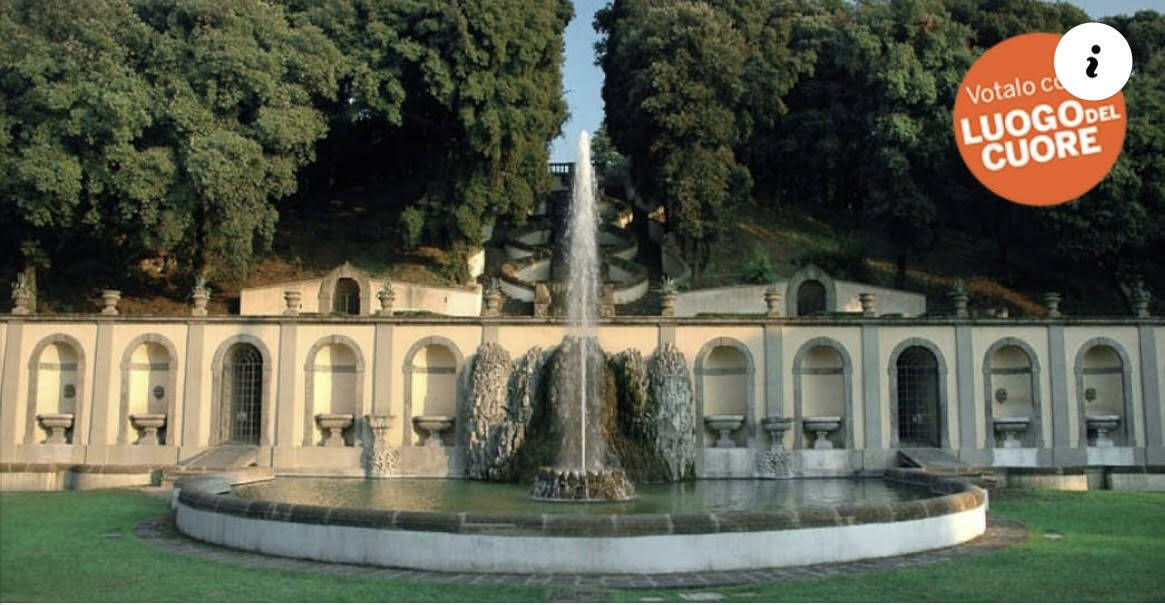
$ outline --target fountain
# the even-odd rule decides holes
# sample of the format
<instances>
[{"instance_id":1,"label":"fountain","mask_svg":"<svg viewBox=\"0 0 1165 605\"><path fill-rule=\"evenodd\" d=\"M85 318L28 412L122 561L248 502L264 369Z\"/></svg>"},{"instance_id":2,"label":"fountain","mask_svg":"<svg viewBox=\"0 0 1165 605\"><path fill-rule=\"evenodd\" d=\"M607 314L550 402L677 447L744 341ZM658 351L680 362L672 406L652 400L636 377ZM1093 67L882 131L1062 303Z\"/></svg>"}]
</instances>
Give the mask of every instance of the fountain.
<instances>
[{"instance_id":1,"label":"fountain","mask_svg":"<svg viewBox=\"0 0 1165 605\"><path fill-rule=\"evenodd\" d=\"M532 494L535 499L559 501L594 501L627 500L635 497L635 489L621 469L607 469L608 447L597 421L604 394L600 377L605 367L605 360L596 338L596 322L600 289L600 270L596 214L597 186L591 162L589 135L584 131L580 134L566 238L568 266L566 289L566 304L570 335L563 343L557 359L566 364L558 373L562 378L553 385L554 405L563 436L556 466L539 469Z\"/></svg>"}]
</instances>

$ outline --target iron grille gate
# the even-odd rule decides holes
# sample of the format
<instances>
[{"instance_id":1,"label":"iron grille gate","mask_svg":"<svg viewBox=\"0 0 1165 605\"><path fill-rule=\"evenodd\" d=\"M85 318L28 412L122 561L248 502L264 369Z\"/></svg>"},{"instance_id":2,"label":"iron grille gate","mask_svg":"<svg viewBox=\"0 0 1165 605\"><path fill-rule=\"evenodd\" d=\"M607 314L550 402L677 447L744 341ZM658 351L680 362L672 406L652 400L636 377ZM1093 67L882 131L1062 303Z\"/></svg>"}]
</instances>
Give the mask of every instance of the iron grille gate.
<instances>
[{"instance_id":1,"label":"iron grille gate","mask_svg":"<svg viewBox=\"0 0 1165 605\"><path fill-rule=\"evenodd\" d=\"M228 372L231 378L231 397L229 409L229 442L259 445L261 421L262 358L257 349L250 345L239 345L232 356Z\"/></svg>"},{"instance_id":2,"label":"iron grille gate","mask_svg":"<svg viewBox=\"0 0 1165 605\"><path fill-rule=\"evenodd\" d=\"M930 447L941 447L940 436L940 422L938 406L938 375L937 362L928 350L913 346L900 356L897 369L898 435L900 445Z\"/></svg>"}]
</instances>

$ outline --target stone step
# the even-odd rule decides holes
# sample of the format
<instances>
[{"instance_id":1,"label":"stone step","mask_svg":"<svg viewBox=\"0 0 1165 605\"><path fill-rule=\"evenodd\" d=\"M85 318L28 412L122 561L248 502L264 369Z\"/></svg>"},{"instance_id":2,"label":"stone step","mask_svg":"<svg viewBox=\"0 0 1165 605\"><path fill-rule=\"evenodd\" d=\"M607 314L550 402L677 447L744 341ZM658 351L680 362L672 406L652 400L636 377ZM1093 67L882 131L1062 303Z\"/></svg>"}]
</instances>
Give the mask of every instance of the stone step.
<instances>
[{"instance_id":1,"label":"stone step","mask_svg":"<svg viewBox=\"0 0 1165 605\"><path fill-rule=\"evenodd\" d=\"M963 461L949 452L938 448L903 448L898 450L898 461L901 466L913 468L920 468L931 472L935 472L960 475L965 474L978 474L979 469Z\"/></svg>"}]
</instances>

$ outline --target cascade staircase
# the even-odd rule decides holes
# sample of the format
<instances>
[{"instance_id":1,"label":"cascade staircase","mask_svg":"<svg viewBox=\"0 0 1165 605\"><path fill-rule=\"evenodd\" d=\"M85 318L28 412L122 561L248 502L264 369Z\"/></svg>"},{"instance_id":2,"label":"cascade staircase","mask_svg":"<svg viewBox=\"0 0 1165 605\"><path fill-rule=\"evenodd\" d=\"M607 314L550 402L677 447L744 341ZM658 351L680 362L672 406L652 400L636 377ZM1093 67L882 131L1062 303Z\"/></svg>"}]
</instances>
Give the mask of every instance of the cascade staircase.
<instances>
[{"instance_id":1,"label":"cascade staircase","mask_svg":"<svg viewBox=\"0 0 1165 605\"><path fill-rule=\"evenodd\" d=\"M897 462L900 467L909 468L918 468L928 472L966 477L981 487L987 488L994 487L997 482L993 469L973 466L967 463L948 451L936 448L926 447L902 448L898 450Z\"/></svg>"}]
</instances>

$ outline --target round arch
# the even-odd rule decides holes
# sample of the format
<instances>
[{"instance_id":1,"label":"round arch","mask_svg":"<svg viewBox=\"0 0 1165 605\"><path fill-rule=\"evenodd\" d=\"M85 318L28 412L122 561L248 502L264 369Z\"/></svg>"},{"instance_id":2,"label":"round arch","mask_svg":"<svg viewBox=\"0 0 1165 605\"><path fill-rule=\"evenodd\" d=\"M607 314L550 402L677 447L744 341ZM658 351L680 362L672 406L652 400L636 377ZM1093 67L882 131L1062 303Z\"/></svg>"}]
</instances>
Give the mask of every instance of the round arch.
<instances>
[{"instance_id":1,"label":"round arch","mask_svg":"<svg viewBox=\"0 0 1165 605\"><path fill-rule=\"evenodd\" d=\"M176 348L170 340L160 334L148 333L136 337L130 341L124 349L120 366L120 378L118 427L117 444L123 445L128 443L129 418L130 373L133 368L132 357L136 349L143 344L157 344L165 349L168 357L166 387L168 395L165 445L176 445L175 441L180 433L179 419L177 412L177 396L178 354Z\"/></svg>"},{"instance_id":2,"label":"round arch","mask_svg":"<svg viewBox=\"0 0 1165 605\"><path fill-rule=\"evenodd\" d=\"M1099 336L1091 338L1082 343L1076 354L1074 368L1077 397L1077 413L1079 440L1078 447L1087 447L1086 406L1084 376L1089 371L1084 365L1084 358L1088 351L1099 346L1104 346L1113 350L1119 358L1121 365L1120 369L1123 405L1123 416L1122 421L1124 442L1117 445L1133 446L1135 441L1137 420L1133 412L1131 372L1131 362L1127 351L1121 343L1108 337Z\"/></svg>"},{"instance_id":3,"label":"round arch","mask_svg":"<svg viewBox=\"0 0 1165 605\"><path fill-rule=\"evenodd\" d=\"M416 356L426 347L435 345L443 347L450 351L454 358L455 364L454 374L455 392L455 409L460 417L460 407L461 388L460 379L464 365L464 357L458 346L451 340L442 336L429 336L416 341L405 354L403 367L404 381L403 431L404 439L403 445L410 445L413 440L414 431L412 423L414 403L413 394L414 374L418 372L418 368L414 363ZM460 433L462 421L459 417L454 430Z\"/></svg>"},{"instance_id":4,"label":"round arch","mask_svg":"<svg viewBox=\"0 0 1165 605\"><path fill-rule=\"evenodd\" d=\"M982 362L986 431L986 448L995 448L994 412L994 398L993 375L999 372L993 366L993 357L1000 350L1007 347L1015 347L1023 352L1029 362L1030 390L1033 408L1031 422L1028 432L1030 439L1025 439L1032 447L1043 447L1044 442L1042 415L1042 405L1039 385L1041 369L1039 358L1034 349L1024 340L1014 337L1004 337L997 340L986 349Z\"/></svg>"},{"instance_id":5,"label":"round arch","mask_svg":"<svg viewBox=\"0 0 1165 605\"><path fill-rule=\"evenodd\" d=\"M940 419L940 446L949 450L954 442L951 430L948 413L947 366L942 350L933 342L925 338L911 337L904 340L894 347L889 357L887 368L890 398L891 448L899 447L899 433L898 418L899 408L897 379L899 358L910 347L921 347L929 351L934 357L937 363L938 385L938 412Z\"/></svg>"},{"instance_id":6,"label":"round arch","mask_svg":"<svg viewBox=\"0 0 1165 605\"><path fill-rule=\"evenodd\" d=\"M305 380L304 415L304 446L312 446L314 442L314 388L316 367L315 360L320 350L327 346L340 345L347 347L352 353L355 359L355 398L360 413L356 414L357 418L367 411L363 394L365 363L361 348L353 339L344 335L330 335L317 340L308 351L304 364Z\"/></svg>"},{"instance_id":7,"label":"round arch","mask_svg":"<svg viewBox=\"0 0 1165 605\"><path fill-rule=\"evenodd\" d=\"M696 421L700 435L698 451L702 467L705 406L704 376L711 371L705 367L709 354L717 347L729 347L738 351L745 361L746 403L745 426L748 447L752 448L755 444L756 436L755 407L755 361L749 347L741 341L731 337L717 337L704 344L697 354L694 360L695 395L696 405Z\"/></svg>"},{"instance_id":8,"label":"round arch","mask_svg":"<svg viewBox=\"0 0 1165 605\"><path fill-rule=\"evenodd\" d=\"M211 368L212 380L211 422L210 445L217 445L226 441L229 437L226 418L222 408L229 400L223 391L230 386L223 379L226 353L237 344L248 344L254 346L260 354L263 364L261 382L261 412L262 418L260 434L260 446L268 446L272 444L274 417L272 406L273 397L272 376L273 357L265 343L257 337L247 334L239 334L230 337L220 343L214 354Z\"/></svg>"},{"instance_id":9,"label":"round arch","mask_svg":"<svg viewBox=\"0 0 1165 605\"><path fill-rule=\"evenodd\" d=\"M371 278L365 271L361 270L347 262L346 262L331 271L322 278L318 295L318 312L322 315L332 314L334 295L337 283L342 278L349 278L356 282L360 290L359 315L370 315L372 311L372 301L373 295Z\"/></svg>"},{"instance_id":10,"label":"round arch","mask_svg":"<svg viewBox=\"0 0 1165 605\"><path fill-rule=\"evenodd\" d=\"M798 317L798 294L803 283L810 281L817 281L825 288L825 311L829 312L838 310L836 281L825 271L813 264L808 264L792 276L787 282L784 297L786 308L786 317Z\"/></svg>"},{"instance_id":11,"label":"round arch","mask_svg":"<svg viewBox=\"0 0 1165 605\"><path fill-rule=\"evenodd\" d=\"M73 426L73 444L86 444L88 435L86 423L87 417L87 401L85 397L85 351L79 340L69 334L55 333L42 338L32 350L28 361L29 385L25 427L25 444L36 444L36 407L39 391L39 375L40 357L45 349L54 344L64 344L72 348L77 356L76 371L77 380L75 397L76 401Z\"/></svg>"},{"instance_id":12,"label":"round arch","mask_svg":"<svg viewBox=\"0 0 1165 605\"><path fill-rule=\"evenodd\" d=\"M829 348L837 352L842 363L841 367L843 395L843 430L845 438L845 448L854 449L853 387L852 383L853 367L851 358L846 348L837 340L827 337L816 337L808 340L800 346L794 356L792 367L794 392L794 449L803 448L803 431L799 428L803 413L803 400L802 375L817 372L803 368L804 358L812 350L819 347ZM836 373L834 370L826 373Z\"/></svg>"}]
</instances>

